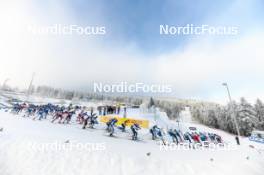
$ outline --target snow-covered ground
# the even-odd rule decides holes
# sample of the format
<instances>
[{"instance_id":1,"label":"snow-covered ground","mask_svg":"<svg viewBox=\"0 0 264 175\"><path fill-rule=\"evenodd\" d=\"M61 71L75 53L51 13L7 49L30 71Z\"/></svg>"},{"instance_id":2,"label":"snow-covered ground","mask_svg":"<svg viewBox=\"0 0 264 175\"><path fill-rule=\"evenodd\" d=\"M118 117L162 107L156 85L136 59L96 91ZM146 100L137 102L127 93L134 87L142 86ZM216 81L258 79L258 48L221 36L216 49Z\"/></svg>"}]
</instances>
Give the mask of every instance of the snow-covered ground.
<instances>
[{"instance_id":1,"label":"snow-covered ground","mask_svg":"<svg viewBox=\"0 0 264 175\"><path fill-rule=\"evenodd\" d=\"M156 142L151 140L150 136L146 130L140 131L140 136L144 141L134 141L130 140L129 133L117 133L117 138L107 137L102 126L97 126L97 129L90 129L82 130L80 125L74 124L66 125L56 124L52 124L49 120L35 121L29 118L25 118L20 115L14 115L2 110L0 112L0 128L4 128L0 135L0 175L86 175L90 174L97 175L103 175L107 174L112 175L136 175L140 174L153 175L177 175L204 175L208 174L215 175L227 175L231 174L250 175L263 175L264 169L264 146L250 141L246 138L242 138L242 145L237 147L235 145L234 136L222 131L209 128L192 122L188 109L182 113L182 121L179 126L186 129L190 126L194 126L203 131L218 133L230 147L226 149L207 149L203 150L193 149L173 149L172 147L165 149ZM159 121L170 123L172 122L162 117ZM150 119L148 115L144 114L139 117ZM133 115L137 115L134 111Z\"/></svg>"}]
</instances>

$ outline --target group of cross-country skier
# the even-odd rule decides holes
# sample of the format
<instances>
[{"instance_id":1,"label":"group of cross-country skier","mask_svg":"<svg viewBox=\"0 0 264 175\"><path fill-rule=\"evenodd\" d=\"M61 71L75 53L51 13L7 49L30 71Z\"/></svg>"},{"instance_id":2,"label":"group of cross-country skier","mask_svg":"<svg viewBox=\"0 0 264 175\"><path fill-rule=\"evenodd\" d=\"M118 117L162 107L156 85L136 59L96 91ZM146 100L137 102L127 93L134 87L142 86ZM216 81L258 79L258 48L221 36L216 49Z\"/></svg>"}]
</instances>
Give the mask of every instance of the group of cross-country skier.
<instances>
[{"instance_id":1,"label":"group of cross-country skier","mask_svg":"<svg viewBox=\"0 0 264 175\"><path fill-rule=\"evenodd\" d=\"M87 110L88 107L69 104L70 105L64 106L51 104L39 105L22 103L20 104L17 103L12 105L11 113L16 114L23 113L22 117L29 117L35 120L40 120L47 119L54 123L56 122L62 124L69 124L73 122L77 123L82 125L82 129L90 128L94 129L96 124L99 124L98 119L97 121L98 115L94 112L94 108L92 107ZM216 143L222 143L222 139L219 135L212 133L205 132L189 131L183 132L178 129L171 129L173 128L167 130L156 125L153 125L149 130L152 140L160 140L163 144L167 143L165 138L168 136L170 137L172 142L178 145L179 144L184 142L189 144L194 143L202 143L206 141ZM132 134L132 140L140 140L138 136L138 132L141 128L139 124L135 123L129 124L128 120L124 120L124 122L118 125L118 119L114 117L109 119L106 123L106 130L109 136L114 136L117 134L116 129L120 130L122 132L128 132L127 129L128 126ZM99 115L116 114L120 114L120 107L100 106L96 108L99 114ZM124 110L124 118L126 111L126 107L122 110Z\"/></svg>"}]
</instances>

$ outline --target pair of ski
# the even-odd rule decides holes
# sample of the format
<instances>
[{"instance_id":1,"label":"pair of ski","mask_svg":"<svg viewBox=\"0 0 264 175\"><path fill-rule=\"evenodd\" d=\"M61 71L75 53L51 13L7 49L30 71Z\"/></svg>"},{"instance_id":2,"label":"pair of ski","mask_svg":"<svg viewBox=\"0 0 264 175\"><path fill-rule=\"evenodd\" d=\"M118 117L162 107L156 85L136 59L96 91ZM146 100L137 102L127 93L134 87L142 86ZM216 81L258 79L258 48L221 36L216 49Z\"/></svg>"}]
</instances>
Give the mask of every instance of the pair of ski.
<instances>
[{"instance_id":1,"label":"pair of ski","mask_svg":"<svg viewBox=\"0 0 264 175\"><path fill-rule=\"evenodd\" d=\"M115 135L111 135L107 133L107 134L104 135L112 138L122 139L126 139L123 137L119 137ZM140 138L134 139L130 138L128 139L133 141L140 142L144 142L144 140Z\"/></svg>"}]
</instances>

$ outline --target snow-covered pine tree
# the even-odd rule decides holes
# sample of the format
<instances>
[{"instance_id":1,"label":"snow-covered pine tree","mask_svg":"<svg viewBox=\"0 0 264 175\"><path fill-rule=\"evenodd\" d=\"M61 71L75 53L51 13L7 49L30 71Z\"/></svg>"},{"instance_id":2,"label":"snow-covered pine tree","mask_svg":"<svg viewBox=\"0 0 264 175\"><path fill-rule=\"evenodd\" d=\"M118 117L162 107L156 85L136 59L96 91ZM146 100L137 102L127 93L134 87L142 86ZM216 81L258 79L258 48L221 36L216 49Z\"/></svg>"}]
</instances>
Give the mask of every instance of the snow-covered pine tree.
<instances>
[{"instance_id":1,"label":"snow-covered pine tree","mask_svg":"<svg viewBox=\"0 0 264 175\"><path fill-rule=\"evenodd\" d=\"M237 114L237 118L239 127L241 134L242 135L249 136L254 128L256 127L257 123L256 111L255 111L253 106L249 103L247 102L245 98L242 97L240 101L240 103L238 107Z\"/></svg>"},{"instance_id":2,"label":"snow-covered pine tree","mask_svg":"<svg viewBox=\"0 0 264 175\"><path fill-rule=\"evenodd\" d=\"M257 127L257 129L264 130L264 106L263 102L259 99L258 98L254 106L256 112L256 116L258 120Z\"/></svg>"},{"instance_id":3,"label":"snow-covered pine tree","mask_svg":"<svg viewBox=\"0 0 264 175\"><path fill-rule=\"evenodd\" d=\"M227 131L227 108L224 106L222 106L218 108L217 114L218 124L220 129Z\"/></svg>"},{"instance_id":4,"label":"snow-covered pine tree","mask_svg":"<svg viewBox=\"0 0 264 175\"><path fill-rule=\"evenodd\" d=\"M155 103L153 98L151 97L148 104L148 108L150 108L156 105L155 104Z\"/></svg>"},{"instance_id":5,"label":"snow-covered pine tree","mask_svg":"<svg viewBox=\"0 0 264 175\"><path fill-rule=\"evenodd\" d=\"M237 134L237 133L235 125L235 120L233 116L237 114L238 109L239 105L234 101L232 103L228 103L228 104L225 108L223 112L224 112L225 117L225 121L224 122L226 130L231 133Z\"/></svg>"},{"instance_id":6,"label":"snow-covered pine tree","mask_svg":"<svg viewBox=\"0 0 264 175\"><path fill-rule=\"evenodd\" d=\"M216 116L216 112L215 114L216 111L212 109L209 109L208 112L208 118L206 122L207 122L209 126L211 126L215 128L218 128L218 122Z\"/></svg>"}]
</instances>

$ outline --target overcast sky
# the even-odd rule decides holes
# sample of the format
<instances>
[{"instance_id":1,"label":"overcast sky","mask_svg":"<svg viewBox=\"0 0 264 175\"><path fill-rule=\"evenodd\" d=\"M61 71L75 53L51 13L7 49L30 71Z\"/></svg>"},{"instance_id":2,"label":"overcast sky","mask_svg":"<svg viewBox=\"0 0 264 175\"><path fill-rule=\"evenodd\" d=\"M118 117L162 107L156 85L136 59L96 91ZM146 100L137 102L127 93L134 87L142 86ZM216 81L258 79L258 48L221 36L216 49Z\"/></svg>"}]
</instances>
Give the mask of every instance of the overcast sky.
<instances>
[{"instance_id":1,"label":"overcast sky","mask_svg":"<svg viewBox=\"0 0 264 175\"><path fill-rule=\"evenodd\" d=\"M48 85L56 87L79 90L87 90L93 82L122 82L120 81L169 84L174 88L172 96L180 98L199 99L220 102L225 102L227 99L225 90L221 83L228 82L233 98L238 99L243 96L252 101L258 97L264 100L264 11L264 1L260 0L188 0L184 1L168 0L154 0L150 1L134 0L74 0L70 1L50 0L43 1L27 0L1 0L0 5L0 81L1 85L8 77L8 84L22 88L28 87L32 72L36 73L34 85ZM226 36L204 35L197 36L191 35L160 35L160 25L166 25L183 26L187 24L218 26L238 26L238 34ZM106 35L69 35L35 34L29 31L28 26L48 27L56 24L86 26L105 26Z\"/></svg>"}]
</instances>

